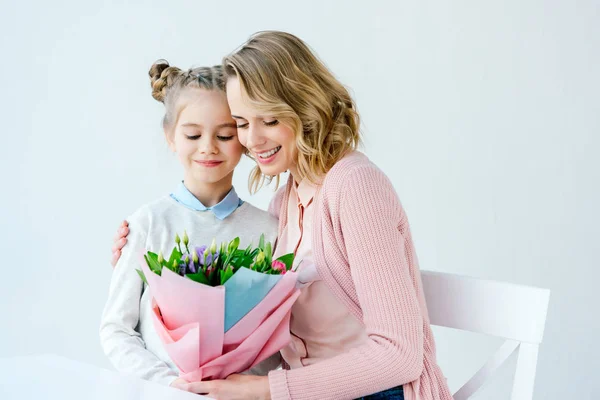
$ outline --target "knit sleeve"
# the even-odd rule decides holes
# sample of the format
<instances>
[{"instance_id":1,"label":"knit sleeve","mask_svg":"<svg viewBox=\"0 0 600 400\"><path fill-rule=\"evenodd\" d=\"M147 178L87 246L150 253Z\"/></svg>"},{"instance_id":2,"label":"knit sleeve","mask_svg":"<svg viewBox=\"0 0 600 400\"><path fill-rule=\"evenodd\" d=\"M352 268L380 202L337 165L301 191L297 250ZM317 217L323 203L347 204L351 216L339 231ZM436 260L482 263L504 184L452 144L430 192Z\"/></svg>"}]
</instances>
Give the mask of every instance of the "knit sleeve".
<instances>
[{"instance_id":1,"label":"knit sleeve","mask_svg":"<svg viewBox=\"0 0 600 400\"><path fill-rule=\"evenodd\" d=\"M403 213L399 200L390 182L381 171L373 165L357 167L336 182L338 195L339 220L352 279L355 287L368 338L364 344L336 357L308 366L288 371L272 371L269 376L272 399L344 399L356 398L417 380L423 371L423 320L416 292L412 283L405 246L405 239L399 229Z\"/></svg>"}]
</instances>

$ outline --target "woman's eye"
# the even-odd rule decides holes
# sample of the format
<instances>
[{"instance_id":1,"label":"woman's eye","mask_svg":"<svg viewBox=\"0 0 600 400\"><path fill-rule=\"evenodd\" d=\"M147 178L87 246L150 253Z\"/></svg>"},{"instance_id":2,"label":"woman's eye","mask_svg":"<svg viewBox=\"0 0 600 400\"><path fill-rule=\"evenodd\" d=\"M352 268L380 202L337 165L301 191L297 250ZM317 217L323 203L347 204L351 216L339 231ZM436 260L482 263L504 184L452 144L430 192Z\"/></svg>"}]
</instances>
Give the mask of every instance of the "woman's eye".
<instances>
[{"instance_id":1,"label":"woman's eye","mask_svg":"<svg viewBox=\"0 0 600 400\"><path fill-rule=\"evenodd\" d=\"M235 126L239 129L242 129L247 128L249 124L247 122L245 123L240 123Z\"/></svg>"},{"instance_id":2,"label":"woman's eye","mask_svg":"<svg viewBox=\"0 0 600 400\"><path fill-rule=\"evenodd\" d=\"M192 140L196 140L200 138L202 136L200 135L196 135L192 136L186 135L187 139Z\"/></svg>"},{"instance_id":3,"label":"woman's eye","mask_svg":"<svg viewBox=\"0 0 600 400\"><path fill-rule=\"evenodd\" d=\"M270 121L263 121L263 124L267 126L274 126L278 124L280 122L277 120L274 120Z\"/></svg>"},{"instance_id":4,"label":"woman's eye","mask_svg":"<svg viewBox=\"0 0 600 400\"><path fill-rule=\"evenodd\" d=\"M228 141L233 139L233 136L217 136L218 139L222 141Z\"/></svg>"}]
</instances>

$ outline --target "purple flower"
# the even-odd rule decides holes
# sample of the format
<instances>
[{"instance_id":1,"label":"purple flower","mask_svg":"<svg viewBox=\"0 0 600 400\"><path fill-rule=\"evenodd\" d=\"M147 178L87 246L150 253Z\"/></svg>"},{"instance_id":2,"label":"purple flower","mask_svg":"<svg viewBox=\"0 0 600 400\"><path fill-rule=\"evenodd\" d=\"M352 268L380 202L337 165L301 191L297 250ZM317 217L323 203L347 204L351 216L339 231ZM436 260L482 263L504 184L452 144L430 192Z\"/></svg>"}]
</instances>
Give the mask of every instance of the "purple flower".
<instances>
[{"instance_id":1,"label":"purple flower","mask_svg":"<svg viewBox=\"0 0 600 400\"><path fill-rule=\"evenodd\" d=\"M205 260L204 255L208 247L208 246L204 245L202 246L195 247L193 251L195 251L198 257L200 265L204 266L208 266L212 265L213 260L214 260L219 256L219 252L216 253L213 258L213 254L209 252Z\"/></svg>"},{"instance_id":2,"label":"purple flower","mask_svg":"<svg viewBox=\"0 0 600 400\"><path fill-rule=\"evenodd\" d=\"M204 265L208 266L213 264L211 263L219 257L219 252L218 252L213 256L210 252L208 255L203 265Z\"/></svg>"},{"instance_id":3,"label":"purple flower","mask_svg":"<svg viewBox=\"0 0 600 400\"><path fill-rule=\"evenodd\" d=\"M197 268L194 264L193 258L186 254L185 254L181 256L181 261L183 262L182 266L186 269L184 273L195 273L197 272ZM186 258L188 258L188 260L186 263Z\"/></svg>"},{"instance_id":4,"label":"purple flower","mask_svg":"<svg viewBox=\"0 0 600 400\"><path fill-rule=\"evenodd\" d=\"M202 245L204 246L195 247L194 251L195 251L198 256L201 265L204 265L204 254L207 247L206 245Z\"/></svg>"},{"instance_id":5,"label":"purple flower","mask_svg":"<svg viewBox=\"0 0 600 400\"><path fill-rule=\"evenodd\" d=\"M190 273L195 274L197 271L196 266L194 264L193 260L190 260L189 263L188 268L190 272Z\"/></svg>"}]
</instances>

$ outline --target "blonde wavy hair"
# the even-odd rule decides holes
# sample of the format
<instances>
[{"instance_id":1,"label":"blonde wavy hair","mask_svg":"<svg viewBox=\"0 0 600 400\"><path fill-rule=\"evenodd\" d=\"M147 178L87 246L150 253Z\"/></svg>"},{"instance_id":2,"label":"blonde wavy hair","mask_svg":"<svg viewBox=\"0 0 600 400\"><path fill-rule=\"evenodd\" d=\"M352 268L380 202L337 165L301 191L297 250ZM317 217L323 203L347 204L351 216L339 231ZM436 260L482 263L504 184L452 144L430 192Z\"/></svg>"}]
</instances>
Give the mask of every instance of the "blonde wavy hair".
<instances>
[{"instance_id":1,"label":"blonde wavy hair","mask_svg":"<svg viewBox=\"0 0 600 400\"><path fill-rule=\"evenodd\" d=\"M320 183L323 177L341 158L358 147L361 142L359 130L359 116L356 110L356 106L347 89L342 85L302 40L291 34L277 31L264 31L252 35L248 41L238 49L223 59L225 81L232 76L238 78L249 103L253 108L276 118L295 133L297 149L297 169L301 179L306 178L316 184ZM257 165L252 172L249 179L249 189L253 194L265 184L275 177L263 175Z\"/></svg>"}]
</instances>

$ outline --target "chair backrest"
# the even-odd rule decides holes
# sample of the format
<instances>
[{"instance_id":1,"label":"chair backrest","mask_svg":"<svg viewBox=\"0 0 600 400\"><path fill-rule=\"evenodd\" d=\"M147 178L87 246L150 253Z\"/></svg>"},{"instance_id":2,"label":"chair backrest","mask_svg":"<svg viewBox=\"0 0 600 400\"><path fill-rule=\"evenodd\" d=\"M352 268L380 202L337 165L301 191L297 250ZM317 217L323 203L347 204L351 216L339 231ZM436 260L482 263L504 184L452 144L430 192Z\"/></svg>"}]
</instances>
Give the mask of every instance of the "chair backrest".
<instances>
[{"instance_id":1,"label":"chair backrest","mask_svg":"<svg viewBox=\"0 0 600 400\"><path fill-rule=\"evenodd\" d=\"M479 371L454 394L455 400L467 400L478 390L500 365L506 361L514 352L519 351L511 400L532 400L538 349L543 337L550 292L546 289L427 271L422 271L421 275L431 324L506 338L506 342L500 348Z\"/></svg>"}]
</instances>

